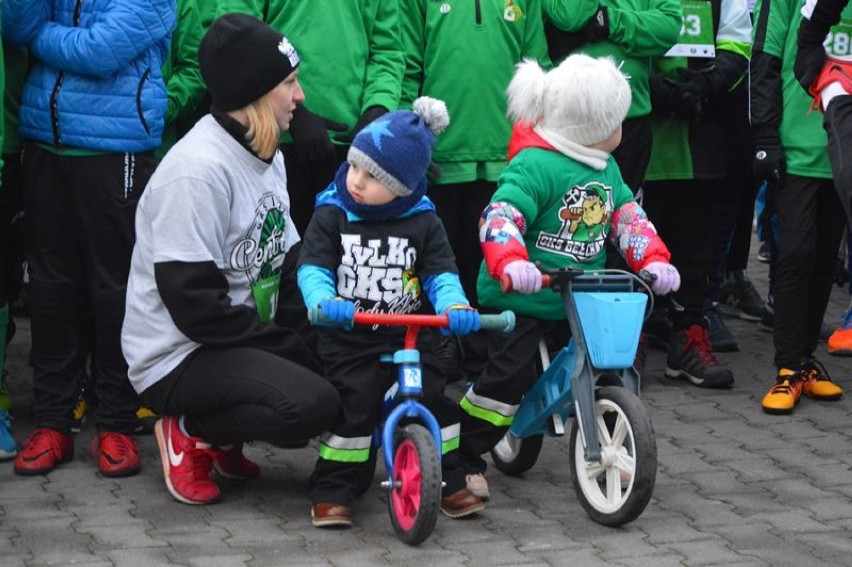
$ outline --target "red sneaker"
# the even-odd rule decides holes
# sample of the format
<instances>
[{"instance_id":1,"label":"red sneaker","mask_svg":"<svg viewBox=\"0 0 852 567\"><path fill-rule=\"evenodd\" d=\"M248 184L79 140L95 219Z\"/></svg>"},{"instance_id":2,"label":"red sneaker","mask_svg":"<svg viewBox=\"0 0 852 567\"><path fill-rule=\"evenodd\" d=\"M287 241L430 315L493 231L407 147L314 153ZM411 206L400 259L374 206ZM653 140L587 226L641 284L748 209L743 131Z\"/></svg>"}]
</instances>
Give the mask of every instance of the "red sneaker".
<instances>
[{"instance_id":1,"label":"red sneaker","mask_svg":"<svg viewBox=\"0 0 852 567\"><path fill-rule=\"evenodd\" d=\"M90 452L91 459L98 458L98 467L103 476L110 477L124 477L133 475L139 472L141 465L137 447L135 441L127 435L116 432L100 432L94 437Z\"/></svg>"},{"instance_id":2,"label":"red sneaker","mask_svg":"<svg viewBox=\"0 0 852 567\"><path fill-rule=\"evenodd\" d=\"M824 65L821 71L809 89L809 93L814 97L814 102L811 109L822 111L821 96L822 90L831 83L838 82L847 93L852 94L852 61L843 60L828 56Z\"/></svg>"},{"instance_id":3,"label":"red sneaker","mask_svg":"<svg viewBox=\"0 0 852 567\"><path fill-rule=\"evenodd\" d=\"M225 447L218 447L212 450L214 470L222 477L231 480L251 480L257 478L260 473L260 467L255 463L244 456L242 449L244 443L238 443Z\"/></svg>"},{"instance_id":4,"label":"red sneaker","mask_svg":"<svg viewBox=\"0 0 852 567\"><path fill-rule=\"evenodd\" d=\"M166 485L170 492L177 500L189 504L205 504L215 501L220 495L220 490L211 477L213 459L209 445L200 438L187 436L180 430L178 417L164 417L156 422L154 429L161 457Z\"/></svg>"},{"instance_id":5,"label":"red sneaker","mask_svg":"<svg viewBox=\"0 0 852 567\"><path fill-rule=\"evenodd\" d=\"M53 470L57 464L67 462L72 459L74 451L74 445L72 436L53 429L45 428L38 428L27 438L21 451L15 460L14 467L15 472L20 475L38 475L45 474Z\"/></svg>"}]
</instances>

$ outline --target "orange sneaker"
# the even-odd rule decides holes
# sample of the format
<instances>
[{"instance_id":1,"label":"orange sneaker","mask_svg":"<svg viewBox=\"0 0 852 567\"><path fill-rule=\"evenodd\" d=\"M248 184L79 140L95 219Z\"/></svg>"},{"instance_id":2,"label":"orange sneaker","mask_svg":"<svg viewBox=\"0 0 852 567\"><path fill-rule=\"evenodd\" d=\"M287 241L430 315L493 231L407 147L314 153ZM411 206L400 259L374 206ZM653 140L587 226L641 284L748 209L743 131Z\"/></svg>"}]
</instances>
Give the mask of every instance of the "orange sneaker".
<instances>
[{"instance_id":1,"label":"orange sneaker","mask_svg":"<svg viewBox=\"0 0 852 567\"><path fill-rule=\"evenodd\" d=\"M842 324L832 333L827 342L827 349L829 354L840 356L852 356L852 307L844 315Z\"/></svg>"},{"instance_id":2,"label":"orange sneaker","mask_svg":"<svg viewBox=\"0 0 852 567\"><path fill-rule=\"evenodd\" d=\"M811 359L802 365L800 372L803 394L815 400L828 401L834 401L840 399L843 394L843 389L831 380L825 367L815 359Z\"/></svg>"},{"instance_id":3,"label":"orange sneaker","mask_svg":"<svg viewBox=\"0 0 852 567\"><path fill-rule=\"evenodd\" d=\"M766 413L775 414L787 414L791 413L799 401L802 393L802 381L798 372L785 368L781 368L776 379L775 383L762 400L762 408Z\"/></svg>"}]
</instances>

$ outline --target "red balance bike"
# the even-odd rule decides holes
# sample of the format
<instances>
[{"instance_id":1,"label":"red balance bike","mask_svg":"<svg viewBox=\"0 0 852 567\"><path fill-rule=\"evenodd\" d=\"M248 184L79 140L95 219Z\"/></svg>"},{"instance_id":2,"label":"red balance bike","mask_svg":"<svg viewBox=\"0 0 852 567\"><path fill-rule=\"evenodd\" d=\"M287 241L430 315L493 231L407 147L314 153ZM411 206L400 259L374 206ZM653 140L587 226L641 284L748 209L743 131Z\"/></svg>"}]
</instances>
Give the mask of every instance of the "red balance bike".
<instances>
[{"instance_id":1,"label":"red balance bike","mask_svg":"<svg viewBox=\"0 0 852 567\"><path fill-rule=\"evenodd\" d=\"M380 423L373 437L374 449L385 447L383 454L387 478L381 485L390 491L388 502L390 518L397 536L405 543L415 545L425 540L434 530L440 506L442 486L441 461L441 432L436 418L418 399L422 393L422 371L419 351L416 346L420 327L434 327L447 328L449 323L447 315L408 315L377 313L356 313L352 321L341 325L382 325L407 327L403 349L381 356L381 360L397 366L397 380L388 390L385 396ZM480 329L510 332L514 329L515 317L513 312L506 311L499 315L480 315ZM312 324L334 324L323 318L318 308L314 308L308 313Z\"/></svg>"}]
</instances>

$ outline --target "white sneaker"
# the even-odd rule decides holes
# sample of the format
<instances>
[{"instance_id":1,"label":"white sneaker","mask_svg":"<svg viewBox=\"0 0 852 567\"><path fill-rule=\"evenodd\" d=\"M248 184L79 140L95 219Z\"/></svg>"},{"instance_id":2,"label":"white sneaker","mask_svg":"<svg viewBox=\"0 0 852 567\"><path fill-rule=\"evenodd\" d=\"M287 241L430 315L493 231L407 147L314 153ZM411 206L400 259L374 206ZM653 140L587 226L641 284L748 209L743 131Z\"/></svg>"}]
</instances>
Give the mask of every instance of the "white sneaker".
<instances>
[{"instance_id":1,"label":"white sneaker","mask_svg":"<svg viewBox=\"0 0 852 567\"><path fill-rule=\"evenodd\" d=\"M466 475L466 481L467 489L484 501L489 500L490 498L490 493L487 481L483 473L477 473L475 474L470 474Z\"/></svg>"}]
</instances>

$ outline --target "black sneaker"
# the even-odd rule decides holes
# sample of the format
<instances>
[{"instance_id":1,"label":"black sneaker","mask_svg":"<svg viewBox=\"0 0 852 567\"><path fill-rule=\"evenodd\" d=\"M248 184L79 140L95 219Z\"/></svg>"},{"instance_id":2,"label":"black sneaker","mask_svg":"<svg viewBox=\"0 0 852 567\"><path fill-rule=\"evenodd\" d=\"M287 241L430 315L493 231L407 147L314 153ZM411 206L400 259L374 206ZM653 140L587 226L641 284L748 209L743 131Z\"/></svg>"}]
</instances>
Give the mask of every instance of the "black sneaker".
<instances>
[{"instance_id":1,"label":"black sneaker","mask_svg":"<svg viewBox=\"0 0 852 567\"><path fill-rule=\"evenodd\" d=\"M719 361L713 354L710 347L708 330L703 326L696 324L683 331L674 332L669 348L665 373L668 378L686 379L696 386L707 388L727 388L733 386L734 378L731 369Z\"/></svg>"},{"instance_id":2,"label":"black sneaker","mask_svg":"<svg viewBox=\"0 0 852 567\"><path fill-rule=\"evenodd\" d=\"M757 261L764 263L768 263L771 261L771 257L770 246L769 241L763 241L760 246L757 255Z\"/></svg>"},{"instance_id":3,"label":"black sneaker","mask_svg":"<svg viewBox=\"0 0 852 567\"><path fill-rule=\"evenodd\" d=\"M435 363L439 370L445 377L447 383L456 382L465 378L463 349L460 338L455 335L451 335L442 339L437 348L435 354Z\"/></svg>"},{"instance_id":4,"label":"black sneaker","mask_svg":"<svg viewBox=\"0 0 852 567\"><path fill-rule=\"evenodd\" d=\"M738 343L731 332L724 323L718 302L708 302L705 304L704 315L708 322L709 338L713 352L734 352L739 351Z\"/></svg>"},{"instance_id":5,"label":"black sneaker","mask_svg":"<svg viewBox=\"0 0 852 567\"><path fill-rule=\"evenodd\" d=\"M750 321L760 321L765 304L745 271L739 270L733 272L721 285L719 290L721 302L734 308L734 313L742 319Z\"/></svg>"}]
</instances>

